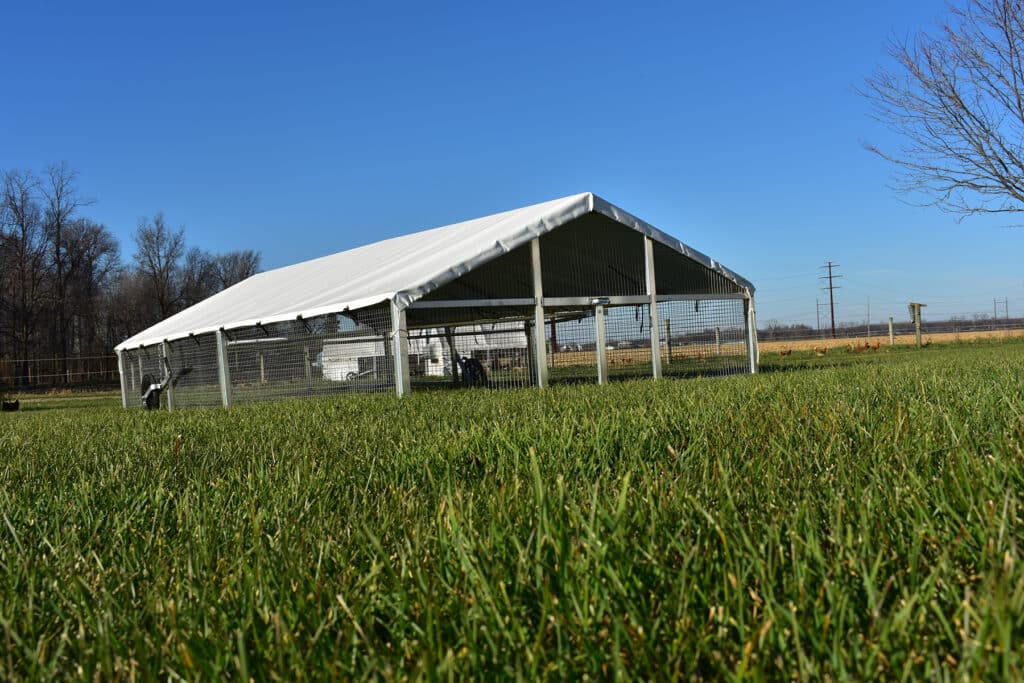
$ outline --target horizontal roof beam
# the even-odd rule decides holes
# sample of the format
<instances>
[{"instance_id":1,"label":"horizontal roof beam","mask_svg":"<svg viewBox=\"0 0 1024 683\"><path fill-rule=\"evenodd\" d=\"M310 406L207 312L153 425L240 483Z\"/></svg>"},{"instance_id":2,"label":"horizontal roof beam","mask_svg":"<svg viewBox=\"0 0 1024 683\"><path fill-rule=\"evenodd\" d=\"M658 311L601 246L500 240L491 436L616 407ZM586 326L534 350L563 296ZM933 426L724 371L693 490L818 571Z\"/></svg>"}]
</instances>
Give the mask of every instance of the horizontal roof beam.
<instances>
[{"instance_id":1,"label":"horizontal roof beam","mask_svg":"<svg viewBox=\"0 0 1024 683\"><path fill-rule=\"evenodd\" d=\"M535 305L535 299L531 297L522 298L490 299L472 299L417 301L411 303L407 308L414 309L488 308L493 307L527 307ZM657 295L657 302L723 300L748 298L747 294L743 292L715 294L711 293L691 294L679 294ZM586 296L582 297L543 297L542 302L545 307L592 306L594 297ZM603 305L637 305L648 304L651 299L648 295L601 296Z\"/></svg>"}]
</instances>

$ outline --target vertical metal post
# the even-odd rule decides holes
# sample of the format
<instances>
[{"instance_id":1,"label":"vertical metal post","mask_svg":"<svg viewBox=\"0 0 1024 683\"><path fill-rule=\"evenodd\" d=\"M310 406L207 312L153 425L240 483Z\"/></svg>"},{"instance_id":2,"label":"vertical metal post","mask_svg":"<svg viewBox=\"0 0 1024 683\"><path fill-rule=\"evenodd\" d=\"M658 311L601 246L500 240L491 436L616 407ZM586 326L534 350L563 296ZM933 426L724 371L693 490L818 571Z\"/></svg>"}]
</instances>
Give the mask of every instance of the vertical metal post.
<instances>
[{"instance_id":1,"label":"vertical metal post","mask_svg":"<svg viewBox=\"0 0 1024 683\"><path fill-rule=\"evenodd\" d=\"M644 234L645 277L646 293L649 298L649 323L652 369L652 376L656 379L662 376L659 335L660 331L660 326L657 305L657 296L654 260L653 240Z\"/></svg>"},{"instance_id":2,"label":"vertical metal post","mask_svg":"<svg viewBox=\"0 0 1024 683\"><path fill-rule=\"evenodd\" d=\"M222 405L226 407L231 405L232 400L231 391L231 383L226 338L223 330L216 331L218 375Z\"/></svg>"},{"instance_id":3,"label":"vertical metal post","mask_svg":"<svg viewBox=\"0 0 1024 683\"><path fill-rule=\"evenodd\" d=\"M163 365L163 371L169 375L171 371L170 352L170 347L169 342L165 341L161 343L161 353ZM169 411L174 409L174 391L172 383L168 382L164 390L167 398L167 407Z\"/></svg>"},{"instance_id":4,"label":"vertical metal post","mask_svg":"<svg viewBox=\"0 0 1024 683\"><path fill-rule=\"evenodd\" d=\"M259 360L260 381L261 385L266 383L265 366L265 356L263 352L259 352L258 356Z\"/></svg>"},{"instance_id":5,"label":"vertical metal post","mask_svg":"<svg viewBox=\"0 0 1024 683\"><path fill-rule=\"evenodd\" d=\"M125 374L124 350L117 352L118 369L120 381L122 404L122 408L128 408L128 403L127 392L128 388L127 385L128 379Z\"/></svg>"},{"instance_id":6,"label":"vertical metal post","mask_svg":"<svg viewBox=\"0 0 1024 683\"><path fill-rule=\"evenodd\" d=\"M746 342L750 371L751 375L757 373L757 350L756 327L756 321L754 309L753 296L744 300L744 314L746 330Z\"/></svg>"},{"instance_id":7,"label":"vertical metal post","mask_svg":"<svg viewBox=\"0 0 1024 683\"><path fill-rule=\"evenodd\" d=\"M393 300L391 304L392 316L392 343L393 349L395 386L397 395L401 397L409 394L411 389L411 383L409 361L408 335L407 318L405 309L400 309Z\"/></svg>"},{"instance_id":8,"label":"vertical metal post","mask_svg":"<svg viewBox=\"0 0 1024 683\"><path fill-rule=\"evenodd\" d=\"M533 328L534 334L533 344L534 352L534 364L536 368L536 385L542 388L548 385L547 351L544 331L545 327L543 301L542 267L539 238L535 238L531 243L532 270L533 282L533 295L535 300Z\"/></svg>"},{"instance_id":9,"label":"vertical metal post","mask_svg":"<svg viewBox=\"0 0 1024 683\"><path fill-rule=\"evenodd\" d=\"M889 315L888 321L889 339L890 347L894 346L894 334L893 317Z\"/></svg>"},{"instance_id":10,"label":"vertical metal post","mask_svg":"<svg viewBox=\"0 0 1024 683\"><path fill-rule=\"evenodd\" d=\"M598 380L598 384L601 385L608 383L608 364L606 334L605 313L605 306L599 302L594 308L595 314L595 328Z\"/></svg>"},{"instance_id":11,"label":"vertical metal post","mask_svg":"<svg viewBox=\"0 0 1024 683\"><path fill-rule=\"evenodd\" d=\"M526 345L527 367L529 379L529 384L536 385L536 365L534 361L534 336L529 321L524 321L524 334L526 338Z\"/></svg>"},{"instance_id":12,"label":"vertical metal post","mask_svg":"<svg viewBox=\"0 0 1024 683\"><path fill-rule=\"evenodd\" d=\"M715 341L715 352L716 356L721 356L721 341L720 326L716 326L714 329Z\"/></svg>"}]
</instances>

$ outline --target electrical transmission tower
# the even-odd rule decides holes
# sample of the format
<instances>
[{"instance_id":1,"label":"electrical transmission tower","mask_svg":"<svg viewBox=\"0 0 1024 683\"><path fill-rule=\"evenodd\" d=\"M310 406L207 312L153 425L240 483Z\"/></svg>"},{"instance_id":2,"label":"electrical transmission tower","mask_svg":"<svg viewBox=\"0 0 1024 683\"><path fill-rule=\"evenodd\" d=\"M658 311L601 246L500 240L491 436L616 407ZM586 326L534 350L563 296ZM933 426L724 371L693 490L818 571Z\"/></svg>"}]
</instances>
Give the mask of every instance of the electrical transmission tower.
<instances>
[{"instance_id":1,"label":"electrical transmission tower","mask_svg":"<svg viewBox=\"0 0 1024 683\"><path fill-rule=\"evenodd\" d=\"M823 290L827 289L829 294L829 302L831 322L831 334L834 339L836 337L835 322L834 299L834 290L840 288L839 286L834 284L834 280L843 276L833 274L833 269L839 267L839 265L827 260L826 264L820 267L822 269L827 269L827 274L819 277L822 280L827 280L827 285L822 287Z\"/></svg>"}]
</instances>

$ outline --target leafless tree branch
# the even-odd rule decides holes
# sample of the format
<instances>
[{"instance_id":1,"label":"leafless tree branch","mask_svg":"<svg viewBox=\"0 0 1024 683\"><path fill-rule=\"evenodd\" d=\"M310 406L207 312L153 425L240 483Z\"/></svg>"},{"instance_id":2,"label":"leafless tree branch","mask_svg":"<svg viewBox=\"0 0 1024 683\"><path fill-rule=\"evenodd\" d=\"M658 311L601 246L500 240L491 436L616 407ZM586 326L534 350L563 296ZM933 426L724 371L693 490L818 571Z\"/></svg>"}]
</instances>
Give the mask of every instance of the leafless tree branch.
<instances>
[{"instance_id":1,"label":"leafless tree branch","mask_svg":"<svg viewBox=\"0 0 1024 683\"><path fill-rule=\"evenodd\" d=\"M898 191L929 197L928 203L961 215L1024 212L1024 14L1024 0L968 0L965 6L951 8L951 18L936 35L922 34L912 41L890 41L889 52L895 65L881 69L868 79L860 93L871 101L873 117L904 138L898 150L886 150L868 143L865 148L898 167Z\"/></svg>"}]
</instances>

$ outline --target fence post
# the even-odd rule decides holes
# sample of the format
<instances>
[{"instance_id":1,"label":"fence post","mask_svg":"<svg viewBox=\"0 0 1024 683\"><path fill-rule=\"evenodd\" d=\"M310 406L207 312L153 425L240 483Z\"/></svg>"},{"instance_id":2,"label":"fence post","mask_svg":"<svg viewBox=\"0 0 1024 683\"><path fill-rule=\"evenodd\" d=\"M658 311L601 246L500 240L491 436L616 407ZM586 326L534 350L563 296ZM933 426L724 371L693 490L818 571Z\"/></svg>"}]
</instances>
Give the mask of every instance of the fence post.
<instances>
[{"instance_id":1,"label":"fence post","mask_svg":"<svg viewBox=\"0 0 1024 683\"><path fill-rule=\"evenodd\" d=\"M716 356L721 356L721 343L720 326L715 326L714 330L715 338L715 352Z\"/></svg>"},{"instance_id":2,"label":"fence post","mask_svg":"<svg viewBox=\"0 0 1024 683\"><path fill-rule=\"evenodd\" d=\"M921 303L911 302L909 306L915 326L916 342L917 347L921 348L922 344L921 329L921 309L926 305Z\"/></svg>"},{"instance_id":3,"label":"fence post","mask_svg":"<svg viewBox=\"0 0 1024 683\"><path fill-rule=\"evenodd\" d=\"M231 405L232 401L230 371L228 360L227 346L224 331L221 329L216 331L218 370L218 376L222 405L226 407Z\"/></svg>"},{"instance_id":4,"label":"fence post","mask_svg":"<svg viewBox=\"0 0 1024 683\"><path fill-rule=\"evenodd\" d=\"M536 368L536 385L541 388L546 387L548 383L547 352L545 336L545 326L543 300L542 267L539 236L531 241L531 256L534 304L533 338L534 358L534 364Z\"/></svg>"},{"instance_id":5,"label":"fence post","mask_svg":"<svg viewBox=\"0 0 1024 683\"><path fill-rule=\"evenodd\" d=\"M649 299L649 319L652 372L652 376L656 379L661 378L662 374L659 336L660 328L657 304L656 282L654 262L653 240L644 234L645 276L646 293Z\"/></svg>"},{"instance_id":6,"label":"fence post","mask_svg":"<svg viewBox=\"0 0 1024 683\"><path fill-rule=\"evenodd\" d=\"M893 317L889 316L888 320L889 342L891 347L895 346L894 345L894 334Z\"/></svg>"},{"instance_id":7,"label":"fence post","mask_svg":"<svg viewBox=\"0 0 1024 683\"><path fill-rule=\"evenodd\" d=\"M392 343L393 349L395 386L397 395L401 397L410 393L411 383L409 363L407 318L405 309L400 309L393 300L391 304L392 316Z\"/></svg>"}]
</instances>

